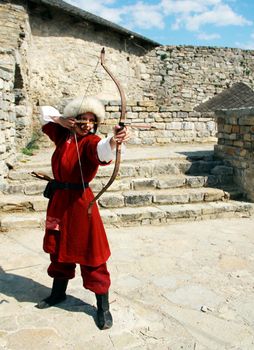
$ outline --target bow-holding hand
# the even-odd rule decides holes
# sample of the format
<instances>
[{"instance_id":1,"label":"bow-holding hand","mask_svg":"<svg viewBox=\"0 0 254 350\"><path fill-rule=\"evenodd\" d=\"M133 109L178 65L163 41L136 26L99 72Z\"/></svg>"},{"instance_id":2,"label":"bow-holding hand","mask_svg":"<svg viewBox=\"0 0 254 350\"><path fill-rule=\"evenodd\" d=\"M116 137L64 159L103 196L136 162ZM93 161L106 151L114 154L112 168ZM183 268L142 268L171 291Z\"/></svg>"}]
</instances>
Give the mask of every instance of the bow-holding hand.
<instances>
[{"instance_id":1,"label":"bow-holding hand","mask_svg":"<svg viewBox=\"0 0 254 350\"><path fill-rule=\"evenodd\" d=\"M113 151L114 147L115 149L116 144L120 144L129 140L130 136L129 129L128 131L127 127L122 127L118 125L116 126L115 126L113 130L114 134L114 135L110 140L110 145Z\"/></svg>"}]
</instances>

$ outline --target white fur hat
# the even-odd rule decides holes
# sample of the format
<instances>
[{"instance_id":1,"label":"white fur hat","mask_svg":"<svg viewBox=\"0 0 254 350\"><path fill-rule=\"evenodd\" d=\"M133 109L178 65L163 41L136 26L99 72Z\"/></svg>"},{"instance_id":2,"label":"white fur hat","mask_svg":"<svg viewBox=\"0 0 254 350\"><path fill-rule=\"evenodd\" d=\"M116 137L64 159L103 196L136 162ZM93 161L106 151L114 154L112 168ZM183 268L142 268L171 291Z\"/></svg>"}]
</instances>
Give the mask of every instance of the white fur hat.
<instances>
[{"instance_id":1,"label":"white fur hat","mask_svg":"<svg viewBox=\"0 0 254 350\"><path fill-rule=\"evenodd\" d=\"M67 118L68 117L76 117L87 112L94 113L92 114L96 115L98 124L102 122L104 120L105 114L105 109L103 104L98 98L91 96L83 97L85 96L81 96L76 98L69 103L68 103L64 109L63 117Z\"/></svg>"}]
</instances>

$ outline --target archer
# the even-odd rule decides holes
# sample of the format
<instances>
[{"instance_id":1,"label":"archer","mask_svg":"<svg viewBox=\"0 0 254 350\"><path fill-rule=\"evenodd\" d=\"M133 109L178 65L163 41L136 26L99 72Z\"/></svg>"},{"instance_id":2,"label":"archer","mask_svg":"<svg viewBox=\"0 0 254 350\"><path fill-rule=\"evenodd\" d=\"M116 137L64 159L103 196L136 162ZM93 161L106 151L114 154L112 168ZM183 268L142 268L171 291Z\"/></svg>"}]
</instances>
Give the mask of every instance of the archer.
<instances>
[{"instance_id":1,"label":"archer","mask_svg":"<svg viewBox=\"0 0 254 350\"><path fill-rule=\"evenodd\" d=\"M52 111L52 107L44 107L44 120L49 122L43 126L42 130L55 144L56 148L52 157L52 170L55 180L47 182L46 195L50 198L47 210L46 227L43 245L44 251L50 254L51 263L48 268L48 275L53 278L53 284L50 296L38 303L36 307L42 309L55 305L66 299L66 291L69 279L74 278L76 264L80 265L84 288L91 290L95 293L97 301L97 308L98 328L107 329L111 327L113 322L109 307L108 291L110 286L110 277L106 263L110 255L110 250L106 234L94 196L89 184L95 176L99 166L104 166L110 164L114 157L113 151L129 139L129 133L126 127L118 125L114 127L114 136L110 136L102 140L96 134L97 127L103 121L105 114L105 109L101 101L94 97L83 97L75 99L65 107L63 117L53 109L54 116L50 116L46 111Z\"/></svg>"}]
</instances>

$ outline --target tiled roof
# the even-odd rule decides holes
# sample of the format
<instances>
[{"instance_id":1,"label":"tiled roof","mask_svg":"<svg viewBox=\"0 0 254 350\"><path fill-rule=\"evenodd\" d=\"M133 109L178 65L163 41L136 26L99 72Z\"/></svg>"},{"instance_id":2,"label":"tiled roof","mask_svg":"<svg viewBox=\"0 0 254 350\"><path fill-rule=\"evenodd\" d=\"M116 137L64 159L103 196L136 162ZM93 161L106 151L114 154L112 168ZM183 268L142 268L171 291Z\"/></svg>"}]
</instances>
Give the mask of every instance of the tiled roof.
<instances>
[{"instance_id":1,"label":"tiled roof","mask_svg":"<svg viewBox=\"0 0 254 350\"><path fill-rule=\"evenodd\" d=\"M73 6L61 0L28 0L34 3L43 4L49 7L58 9L69 14L73 16L78 17L90 22L94 23L111 30L122 34L123 35L133 39L137 39L142 42L146 43L148 45L154 47L162 45L154 41L134 32L128 30L114 23L95 15L90 13L75 6Z\"/></svg>"},{"instance_id":2,"label":"tiled roof","mask_svg":"<svg viewBox=\"0 0 254 350\"><path fill-rule=\"evenodd\" d=\"M217 110L233 109L242 108L247 108L254 107L254 91L250 87L243 83L239 82L234 84L230 88L226 89L214 97L203 103L195 107L194 109L199 112L209 112Z\"/></svg>"}]
</instances>

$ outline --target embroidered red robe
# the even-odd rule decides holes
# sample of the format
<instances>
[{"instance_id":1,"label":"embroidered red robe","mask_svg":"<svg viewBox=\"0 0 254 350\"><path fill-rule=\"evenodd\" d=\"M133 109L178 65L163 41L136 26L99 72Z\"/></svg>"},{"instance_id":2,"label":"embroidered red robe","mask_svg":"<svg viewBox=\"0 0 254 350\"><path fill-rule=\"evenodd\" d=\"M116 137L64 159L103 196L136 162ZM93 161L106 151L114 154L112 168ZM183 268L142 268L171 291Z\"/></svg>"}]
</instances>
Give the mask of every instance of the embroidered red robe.
<instances>
[{"instance_id":1,"label":"embroidered red robe","mask_svg":"<svg viewBox=\"0 0 254 350\"><path fill-rule=\"evenodd\" d=\"M85 190L57 190L53 196L49 201L47 210L46 227L43 246L45 252L57 255L59 262L67 262L76 263L89 266L97 266L106 262L110 255L110 250L104 227L96 203L93 205L91 220L88 220L88 205L94 196L90 187ZM75 140L73 134L67 129L55 123L51 122L43 126L42 130L55 143L56 147L52 157L52 169L54 177L57 181L64 182L82 184L82 180ZM107 165L110 163L104 163L99 160L97 154L97 145L100 139L97 135L91 134L86 136L77 138L84 182L91 182L95 176L99 165Z\"/></svg>"}]
</instances>

